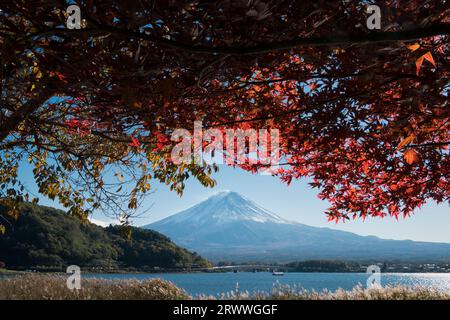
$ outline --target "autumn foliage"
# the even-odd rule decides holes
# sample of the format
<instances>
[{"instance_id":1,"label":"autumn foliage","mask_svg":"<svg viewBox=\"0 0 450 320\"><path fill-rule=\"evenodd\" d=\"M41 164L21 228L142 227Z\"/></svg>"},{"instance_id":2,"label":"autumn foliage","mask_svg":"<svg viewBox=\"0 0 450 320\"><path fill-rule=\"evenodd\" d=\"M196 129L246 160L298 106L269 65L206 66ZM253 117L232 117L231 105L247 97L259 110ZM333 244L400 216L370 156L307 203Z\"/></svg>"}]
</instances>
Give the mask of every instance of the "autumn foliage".
<instances>
[{"instance_id":1,"label":"autumn foliage","mask_svg":"<svg viewBox=\"0 0 450 320\"><path fill-rule=\"evenodd\" d=\"M280 129L283 165L273 173L287 183L300 178L308 178L319 191L319 198L330 201L329 220L352 217L409 215L428 200L448 201L450 192L449 129L449 10L447 1L372 1L382 8L382 30L367 30L367 1L290 1L272 2L260 0L222 1L79 1L84 29L67 30L64 2L35 1L25 6L20 0L0 4L0 33L2 69L1 122L0 134L3 192L16 197L23 196L16 173L21 158L28 158L35 168L35 178L43 194L56 198L79 215L88 207L111 207L126 200L130 209L138 207L139 195L149 191L151 179L159 179L181 194L186 179L193 175L206 186L215 185L210 176L215 166L193 163L180 168L170 161L171 133L178 128L193 128L194 121L202 121L205 128L275 128ZM261 166L240 165L244 169L256 172ZM132 187L123 186L128 180L136 184Z\"/></svg>"}]
</instances>

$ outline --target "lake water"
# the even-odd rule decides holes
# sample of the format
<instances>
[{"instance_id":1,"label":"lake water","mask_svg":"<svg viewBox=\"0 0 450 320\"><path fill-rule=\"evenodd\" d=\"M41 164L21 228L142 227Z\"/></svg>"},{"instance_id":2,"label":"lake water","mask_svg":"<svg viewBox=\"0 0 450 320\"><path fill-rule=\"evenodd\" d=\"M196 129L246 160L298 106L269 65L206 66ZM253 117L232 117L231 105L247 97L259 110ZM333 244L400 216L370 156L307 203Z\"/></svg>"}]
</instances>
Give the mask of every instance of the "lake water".
<instances>
[{"instance_id":1,"label":"lake water","mask_svg":"<svg viewBox=\"0 0 450 320\"><path fill-rule=\"evenodd\" d=\"M369 275L362 273L285 273L284 276L274 276L268 272L253 273L247 272L239 273L202 273L180 274L85 274L84 277L110 279L136 279L141 280L155 278L160 278L171 282L182 288L190 294L194 296L201 294L217 296L221 293L229 292L236 289L236 284L239 283L239 292L248 291L251 293L257 291L271 292L275 283L293 286L310 290L321 291L325 289L333 291L339 288L350 290L359 283L365 287ZM450 292L450 274L414 273L416 274L381 274L381 282L382 286L389 285L420 286L432 287Z\"/></svg>"}]
</instances>

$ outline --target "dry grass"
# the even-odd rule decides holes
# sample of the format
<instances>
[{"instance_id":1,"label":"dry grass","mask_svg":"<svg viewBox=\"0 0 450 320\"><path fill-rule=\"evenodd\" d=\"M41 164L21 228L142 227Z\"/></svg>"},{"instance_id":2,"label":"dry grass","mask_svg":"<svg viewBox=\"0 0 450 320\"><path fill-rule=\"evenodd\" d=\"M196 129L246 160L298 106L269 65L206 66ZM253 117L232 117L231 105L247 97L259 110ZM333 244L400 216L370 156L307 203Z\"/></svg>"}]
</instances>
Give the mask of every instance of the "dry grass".
<instances>
[{"instance_id":1,"label":"dry grass","mask_svg":"<svg viewBox=\"0 0 450 320\"><path fill-rule=\"evenodd\" d=\"M82 279L82 289L70 291L66 286L66 276L39 274L27 274L0 280L0 300L24 300L28 299L45 300L169 300L192 299L186 292L169 282L158 279L140 280L120 280ZM220 295L219 299L244 300L254 299L259 300L271 299L278 300L450 300L450 293L423 287L386 287L368 290L358 285L350 291L340 289L333 292L328 291L316 292L290 286L277 284L270 294L262 292L241 292L238 287L234 291ZM215 297L203 295L194 298L199 299L215 299Z\"/></svg>"},{"instance_id":2,"label":"dry grass","mask_svg":"<svg viewBox=\"0 0 450 320\"><path fill-rule=\"evenodd\" d=\"M185 299L190 298L185 292L169 282L158 279L152 279L143 281L131 280L122 280L82 279L80 290L69 290L66 285L67 276L63 276L39 274L26 274L28 275L17 276L6 279L0 280L0 300L170 300Z\"/></svg>"},{"instance_id":3,"label":"dry grass","mask_svg":"<svg viewBox=\"0 0 450 320\"><path fill-rule=\"evenodd\" d=\"M431 288L415 286L416 287L392 286L388 286L380 288L368 289L364 288L361 286L356 286L350 291L340 289L333 292L327 291L320 292L300 290L293 290L288 287L276 289L272 295L272 299L293 300L299 299L308 300L450 300L450 293Z\"/></svg>"},{"instance_id":4,"label":"dry grass","mask_svg":"<svg viewBox=\"0 0 450 320\"><path fill-rule=\"evenodd\" d=\"M310 291L300 288L293 287L288 285L282 285L278 284L273 289L271 293L257 292L251 294L248 292L240 292L237 290L221 295L220 299L242 300L252 299L250 300L264 300L268 299L275 300L450 300L450 293L431 288L415 286L416 287L392 286L388 286L380 288L368 289L361 286L355 286L351 291L340 289L333 291ZM213 297L203 296L199 299L210 299Z\"/></svg>"}]
</instances>

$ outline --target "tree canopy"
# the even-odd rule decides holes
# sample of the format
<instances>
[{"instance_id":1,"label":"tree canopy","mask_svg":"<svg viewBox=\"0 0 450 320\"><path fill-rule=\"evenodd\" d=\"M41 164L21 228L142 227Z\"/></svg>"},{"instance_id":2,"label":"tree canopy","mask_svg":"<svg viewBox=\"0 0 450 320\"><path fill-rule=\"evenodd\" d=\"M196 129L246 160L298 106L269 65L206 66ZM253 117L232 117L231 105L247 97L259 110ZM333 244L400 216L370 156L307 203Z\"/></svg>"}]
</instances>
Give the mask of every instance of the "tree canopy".
<instances>
[{"instance_id":1,"label":"tree canopy","mask_svg":"<svg viewBox=\"0 0 450 320\"><path fill-rule=\"evenodd\" d=\"M84 0L76 2L81 9L82 29L66 28L68 1L34 1L30 3L13 0L0 4L1 82L0 168L1 196L21 201L28 196L17 174L24 159L34 166L34 177L43 195L57 199L75 215L84 216L92 209L118 210L126 216L138 206L143 194L148 193L153 178L182 194L185 180L193 176L206 186L215 186L210 176L217 166L206 163L175 164L170 157L174 142L169 138L176 128L194 128L194 121L202 121L204 128L226 129L275 128L280 131L282 165L272 173L288 184L294 179L308 178L319 191L319 197L330 201L329 220L353 217L409 215L428 200L449 201L449 129L449 10L447 1L271 1L267 0L179 1ZM381 7L381 30L369 30L367 24L369 3ZM256 173L264 164L233 164Z\"/></svg>"}]
</instances>

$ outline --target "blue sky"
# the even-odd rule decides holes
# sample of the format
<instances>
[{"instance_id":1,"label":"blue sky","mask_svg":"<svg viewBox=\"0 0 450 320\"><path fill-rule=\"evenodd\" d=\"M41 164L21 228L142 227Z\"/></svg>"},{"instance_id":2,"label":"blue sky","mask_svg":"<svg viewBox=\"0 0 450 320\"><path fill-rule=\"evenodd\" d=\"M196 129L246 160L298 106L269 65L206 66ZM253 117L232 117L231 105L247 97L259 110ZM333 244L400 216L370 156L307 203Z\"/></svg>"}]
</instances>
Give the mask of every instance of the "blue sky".
<instances>
[{"instance_id":1,"label":"blue sky","mask_svg":"<svg viewBox=\"0 0 450 320\"><path fill-rule=\"evenodd\" d=\"M214 177L218 183L214 189L205 188L193 179L188 181L183 197L179 197L176 193L172 192L164 185L153 182L152 187L155 192L146 199L145 208L152 207L145 216L133 219L134 225L144 225L158 220L194 205L220 191L227 190L236 191L269 210L287 219L318 227L326 227L348 231L363 235L372 235L392 239L407 239L438 242L450 242L450 209L448 204L439 204L429 203L421 209L412 217L405 219L386 218L382 219L371 218L364 221L360 220L341 223L328 222L324 212L328 206L328 203L317 198L317 190L311 189L305 181L295 181L289 186L284 184L277 178L270 176L254 175L239 169L235 169L222 165ZM35 189L26 165L21 176L29 188ZM40 204L59 207L57 204L40 196ZM107 217L96 213L93 218L97 220L109 221Z\"/></svg>"}]
</instances>

